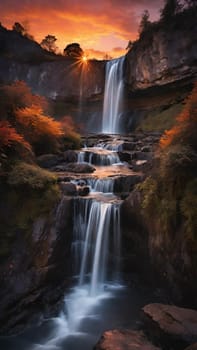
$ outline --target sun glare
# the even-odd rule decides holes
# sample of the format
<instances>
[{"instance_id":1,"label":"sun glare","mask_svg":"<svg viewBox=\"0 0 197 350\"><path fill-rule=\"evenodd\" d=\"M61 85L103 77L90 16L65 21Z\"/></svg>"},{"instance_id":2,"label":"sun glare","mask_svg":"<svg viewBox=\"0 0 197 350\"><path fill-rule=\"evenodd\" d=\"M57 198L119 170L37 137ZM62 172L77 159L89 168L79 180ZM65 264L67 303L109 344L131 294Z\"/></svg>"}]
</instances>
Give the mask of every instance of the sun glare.
<instances>
[{"instance_id":1,"label":"sun glare","mask_svg":"<svg viewBox=\"0 0 197 350\"><path fill-rule=\"evenodd\" d=\"M85 63L87 63L88 60L87 56L84 55L82 58L82 62Z\"/></svg>"}]
</instances>

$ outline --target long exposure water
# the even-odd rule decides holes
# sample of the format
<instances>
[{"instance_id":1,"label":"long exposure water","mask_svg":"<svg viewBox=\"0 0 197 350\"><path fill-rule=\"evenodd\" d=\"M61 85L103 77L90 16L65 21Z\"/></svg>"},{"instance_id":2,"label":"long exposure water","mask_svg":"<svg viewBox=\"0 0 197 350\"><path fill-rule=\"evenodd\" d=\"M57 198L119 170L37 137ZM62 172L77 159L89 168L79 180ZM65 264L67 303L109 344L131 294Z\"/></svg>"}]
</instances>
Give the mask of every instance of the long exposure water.
<instances>
[{"instance_id":1,"label":"long exposure water","mask_svg":"<svg viewBox=\"0 0 197 350\"><path fill-rule=\"evenodd\" d=\"M122 105L123 93L123 75L124 55L123 57L107 62L106 70L105 87L104 100L103 113L102 132L111 134L120 133L120 118Z\"/></svg>"},{"instance_id":2,"label":"long exposure water","mask_svg":"<svg viewBox=\"0 0 197 350\"><path fill-rule=\"evenodd\" d=\"M23 334L13 337L0 338L0 350L91 350L105 329L124 327L136 327L138 320L138 314L141 306L152 299L145 289L136 288L136 285L125 286L122 280L120 271L121 249L120 214L121 199L114 195L114 179L111 173L118 175L129 171L127 165L120 162L118 152L123 144L114 139L111 144L101 143L89 148L85 147L79 152L77 163L87 162L98 167L93 178L87 178L86 183L90 189L90 195L74 198L73 238L72 245L73 285L65 295L62 310L57 317L46 319L27 330ZM102 131L111 134L119 132L119 120L123 86L122 78L124 58L107 62Z\"/></svg>"}]
</instances>

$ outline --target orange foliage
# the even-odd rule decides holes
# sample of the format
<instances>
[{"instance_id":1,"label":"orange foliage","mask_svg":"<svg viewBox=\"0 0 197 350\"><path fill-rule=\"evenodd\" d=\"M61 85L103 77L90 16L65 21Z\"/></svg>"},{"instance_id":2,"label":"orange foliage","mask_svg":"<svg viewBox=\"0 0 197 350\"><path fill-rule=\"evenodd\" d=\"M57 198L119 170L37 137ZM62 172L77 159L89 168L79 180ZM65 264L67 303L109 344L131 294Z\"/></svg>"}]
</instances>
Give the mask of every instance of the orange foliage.
<instances>
[{"instance_id":1,"label":"orange foliage","mask_svg":"<svg viewBox=\"0 0 197 350\"><path fill-rule=\"evenodd\" d=\"M37 139L39 137L45 134L57 138L63 135L63 132L61 128L61 124L57 121L56 122L53 118L43 115L43 111L40 107L36 105L32 105L31 107L27 107L20 109L19 109L15 112L16 120L21 126L23 130L24 135L27 134L27 137L31 139L33 141Z\"/></svg>"},{"instance_id":2,"label":"orange foliage","mask_svg":"<svg viewBox=\"0 0 197 350\"><path fill-rule=\"evenodd\" d=\"M6 115L8 111L9 112L13 112L16 108L22 108L33 105L33 104L36 105L41 106L45 111L48 107L48 106L47 102L44 97L32 94L31 90L24 81L17 81L13 83L14 84L1 86L0 89L0 111L1 115Z\"/></svg>"},{"instance_id":3,"label":"orange foliage","mask_svg":"<svg viewBox=\"0 0 197 350\"><path fill-rule=\"evenodd\" d=\"M48 147L51 151L54 146L54 152L58 146L58 141L63 134L63 131L59 122L50 117L44 115L42 108L36 105L32 105L31 107L27 107L16 110L15 115L17 128L27 141L34 146L36 152L42 153L42 149L47 151Z\"/></svg>"},{"instance_id":4,"label":"orange foliage","mask_svg":"<svg viewBox=\"0 0 197 350\"><path fill-rule=\"evenodd\" d=\"M13 143L14 144L21 144L23 147L29 149L27 150L31 150L30 144L19 134L17 132L9 123L5 121L1 121L0 124L0 149L2 149L6 147L11 147Z\"/></svg>"},{"instance_id":5,"label":"orange foliage","mask_svg":"<svg viewBox=\"0 0 197 350\"><path fill-rule=\"evenodd\" d=\"M177 123L174 127L169 130L165 131L164 135L162 136L160 140L160 144L161 148L165 148L172 144L179 142L180 143L186 143L190 145L195 149L197 148L197 141L196 137L197 131L197 83L196 83L190 95L187 97L185 106L183 110L177 118Z\"/></svg>"}]
</instances>

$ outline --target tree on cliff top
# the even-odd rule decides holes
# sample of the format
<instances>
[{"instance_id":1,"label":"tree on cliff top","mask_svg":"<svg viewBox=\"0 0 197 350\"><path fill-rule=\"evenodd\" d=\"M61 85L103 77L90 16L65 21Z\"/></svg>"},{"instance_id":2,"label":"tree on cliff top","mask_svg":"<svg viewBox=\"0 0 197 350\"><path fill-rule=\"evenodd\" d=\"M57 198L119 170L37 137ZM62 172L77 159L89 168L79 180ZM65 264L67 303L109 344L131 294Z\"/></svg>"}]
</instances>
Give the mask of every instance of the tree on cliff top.
<instances>
[{"instance_id":1,"label":"tree on cliff top","mask_svg":"<svg viewBox=\"0 0 197 350\"><path fill-rule=\"evenodd\" d=\"M83 56L84 52L81 48L79 44L77 43L70 43L72 44L68 44L65 48L64 51L64 55L67 56L74 58L81 58Z\"/></svg>"},{"instance_id":2,"label":"tree on cliff top","mask_svg":"<svg viewBox=\"0 0 197 350\"><path fill-rule=\"evenodd\" d=\"M23 24L19 23L20 22L15 22L12 28L15 31L21 35L31 40L34 40L34 38L29 32L28 26L28 22L25 21Z\"/></svg>"},{"instance_id":3,"label":"tree on cliff top","mask_svg":"<svg viewBox=\"0 0 197 350\"><path fill-rule=\"evenodd\" d=\"M165 0L165 3L163 9L162 8L160 12L161 14L161 20L166 22L167 21L171 19L174 16L181 10L182 6L179 1L180 0Z\"/></svg>"},{"instance_id":4,"label":"tree on cliff top","mask_svg":"<svg viewBox=\"0 0 197 350\"><path fill-rule=\"evenodd\" d=\"M148 10L145 10L142 15L141 21L140 22L138 32L139 30L140 37L141 35L141 34L145 32L150 28L151 22L149 20L150 15Z\"/></svg>"},{"instance_id":5,"label":"tree on cliff top","mask_svg":"<svg viewBox=\"0 0 197 350\"><path fill-rule=\"evenodd\" d=\"M45 37L41 42L40 44L42 47L42 48L50 52L55 53L57 49L57 47L55 43L57 40L57 39L54 35L50 35L50 34L46 36Z\"/></svg>"}]
</instances>

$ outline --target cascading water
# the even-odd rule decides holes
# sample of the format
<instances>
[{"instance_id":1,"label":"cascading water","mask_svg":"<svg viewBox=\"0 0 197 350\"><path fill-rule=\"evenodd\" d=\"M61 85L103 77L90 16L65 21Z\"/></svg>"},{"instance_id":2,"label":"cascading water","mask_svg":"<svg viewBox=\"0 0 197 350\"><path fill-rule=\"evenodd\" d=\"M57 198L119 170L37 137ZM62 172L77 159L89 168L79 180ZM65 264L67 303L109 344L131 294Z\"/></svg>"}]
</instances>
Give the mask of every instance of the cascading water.
<instances>
[{"instance_id":1,"label":"cascading water","mask_svg":"<svg viewBox=\"0 0 197 350\"><path fill-rule=\"evenodd\" d=\"M91 190L97 192L109 193L113 193L114 187L114 179L109 178L103 179L97 179L91 178L93 179L87 179L87 185L90 186Z\"/></svg>"},{"instance_id":2,"label":"cascading water","mask_svg":"<svg viewBox=\"0 0 197 350\"><path fill-rule=\"evenodd\" d=\"M120 227L118 218L119 218L119 203L107 203L89 199L76 199L75 204L75 215L74 238L74 255L79 264L78 268L79 270L79 286L89 282L90 290L90 296L94 296L100 293L104 286L104 284L107 280L108 266L107 262L110 255L110 245L112 248L113 256L115 256L118 261L120 256ZM118 276L118 271L114 271L114 263L113 265L113 270ZM91 276L88 279L87 276Z\"/></svg>"},{"instance_id":3,"label":"cascading water","mask_svg":"<svg viewBox=\"0 0 197 350\"><path fill-rule=\"evenodd\" d=\"M120 159L118 153L114 151L113 152L109 152L109 151L104 149L101 147L92 147L90 148L84 148L83 151L78 152L78 157L77 161L78 163L82 163L86 162L93 165L99 165L104 166L111 165L116 163L120 163Z\"/></svg>"},{"instance_id":4,"label":"cascading water","mask_svg":"<svg viewBox=\"0 0 197 350\"><path fill-rule=\"evenodd\" d=\"M102 126L102 133L114 134L120 132L120 125L119 120L121 112L121 107L123 96L123 72L124 58L126 57L121 57L121 58L109 61L106 66L105 88L104 97L103 115Z\"/></svg>"}]
</instances>

